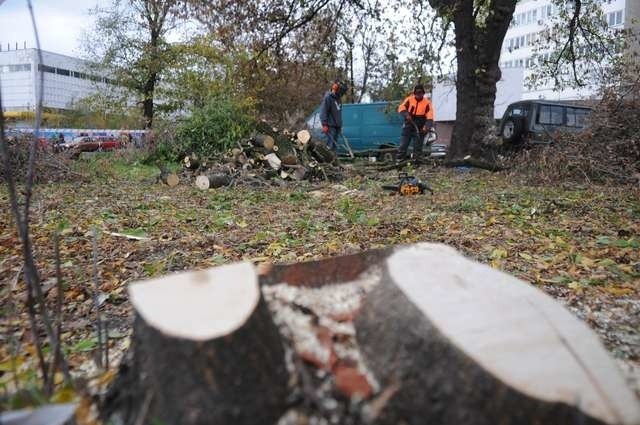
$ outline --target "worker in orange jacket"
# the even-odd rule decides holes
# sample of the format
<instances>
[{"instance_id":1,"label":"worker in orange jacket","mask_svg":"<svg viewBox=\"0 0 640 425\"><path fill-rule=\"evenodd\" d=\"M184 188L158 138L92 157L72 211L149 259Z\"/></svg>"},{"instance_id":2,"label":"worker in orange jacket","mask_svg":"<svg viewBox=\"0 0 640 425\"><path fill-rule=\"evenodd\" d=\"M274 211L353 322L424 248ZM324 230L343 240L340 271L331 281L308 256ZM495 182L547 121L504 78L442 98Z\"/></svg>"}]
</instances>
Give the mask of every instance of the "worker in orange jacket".
<instances>
[{"instance_id":1,"label":"worker in orange jacket","mask_svg":"<svg viewBox=\"0 0 640 425\"><path fill-rule=\"evenodd\" d=\"M415 139L414 146L414 163L419 164L422 158L422 151L424 142L424 138L428 131L433 127L434 119L434 110L431 100L425 96L425 90L422 84L415 85L415 87L412 95L408 96L398 107L398 111L404 118L399 149L398 150L396 160L399 162L405 160L407 153L408 147L412 139Z\"/></svg>"}]
</instances>

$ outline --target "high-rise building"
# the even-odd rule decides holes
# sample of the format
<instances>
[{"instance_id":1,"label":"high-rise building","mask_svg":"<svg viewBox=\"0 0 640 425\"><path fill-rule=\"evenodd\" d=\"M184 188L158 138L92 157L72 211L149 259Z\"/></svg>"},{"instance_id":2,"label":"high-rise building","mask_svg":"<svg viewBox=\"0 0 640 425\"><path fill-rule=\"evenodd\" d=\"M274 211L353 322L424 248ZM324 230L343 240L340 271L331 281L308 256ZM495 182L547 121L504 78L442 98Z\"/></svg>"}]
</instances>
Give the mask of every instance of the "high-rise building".
<instances>
[{"instance_id":1,"label":"high-rise building","mask_svg":"<svg viewBox=\"0 0 640 425\"><path fill-rule=\"evenodd\" d=\"M103 90L113 82L104 77L90 73L86 62L80 59L50 52L42 51L42 62L41 64L36 49L11 49L12 45L6 45L7 49L0 48L0 86L2 97L2 106L5 111L34 111L40 91L40 76L37 70L42 70L44 78L43 107L54 109L67 109L75 102L99 90Z\"/></svg>"},{"instance_id":2,"label":"high-rise building","mask_svg":"<svg viewBox=\"0 0 640 425\"><path fill-rule=\"evenodd\" d=\"M517 5L510 27L505 37L503 44L500 62L501 69L520 68L524 70L524 75L522 99L573 100L592 97L596 95L597 87L586 87L579 89L569 88L555 92L552 84L533 88L527 87L526 78L533 73L538 65L536 55L544 54L544 49L536 51L539 45L544 40L544 33L553 18L557 15L558 11L551 0L520 0ZM630 28L636 20L632 17L640 18L640 0L602 0L601 5L603 13L609 27L615 29Z\"/></svg>"}]
</instances>

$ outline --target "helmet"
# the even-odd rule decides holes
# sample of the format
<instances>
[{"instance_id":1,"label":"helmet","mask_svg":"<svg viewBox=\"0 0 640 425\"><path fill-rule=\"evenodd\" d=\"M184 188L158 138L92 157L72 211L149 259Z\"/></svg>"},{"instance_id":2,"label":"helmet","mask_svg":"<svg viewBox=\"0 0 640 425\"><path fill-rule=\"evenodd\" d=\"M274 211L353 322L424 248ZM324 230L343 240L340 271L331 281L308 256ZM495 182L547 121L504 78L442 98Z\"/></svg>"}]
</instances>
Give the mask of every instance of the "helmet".
<instances>
[{"instance_id":1,"label":"helmet","mask_svg":"<svg viewBox=\"0 0 640 425\"><path fill-rule=\"evenodd\" d=\"M337 79L333 82L332 87L332 91L335 91L338 96L342 96L346 93L348 89L348 85L343 81L339 79Z\"/></svg>"}]
</instances>

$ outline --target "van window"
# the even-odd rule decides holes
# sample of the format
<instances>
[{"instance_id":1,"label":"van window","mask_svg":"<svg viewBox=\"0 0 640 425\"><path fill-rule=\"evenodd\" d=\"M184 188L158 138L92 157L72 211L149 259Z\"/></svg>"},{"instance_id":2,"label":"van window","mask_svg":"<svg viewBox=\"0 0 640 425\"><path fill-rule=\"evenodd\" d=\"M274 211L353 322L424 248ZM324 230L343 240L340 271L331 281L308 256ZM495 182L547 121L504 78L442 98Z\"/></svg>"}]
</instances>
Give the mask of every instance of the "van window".
<instances>
[{"instance_id":1,"label":"van window","mask_svg":"<svg viewBox=\"0 0 640 425\"><path fill-rule=\"evenodd\" d=\"M540 124L553 125L562 125L564 120L563 118L564 108L561 106L544 105L540 105L537 116L536 122Z\"/></svg>"},{"instance_id":2,"label":"van window","mask_svg":"<svg viewBox=\"0 0 640 425\"><path fill-rule=\"evenodd\" d=\"M516 116L516 117L521 116L527 116L528 112L528 105L516 105L511 107L508 114L509 117Z\"/></svg>"},{"instance_id":3,"label":"van window","mask_svg":"<svg viewBox=\"0 0 640 425\"><path fill-rule=\"evenodd\" d=\"M567 120L566 125L572 127L582 128L586 126L586 119L589 111L579 108L566 108Z\"/></svg>"}]
</instances>

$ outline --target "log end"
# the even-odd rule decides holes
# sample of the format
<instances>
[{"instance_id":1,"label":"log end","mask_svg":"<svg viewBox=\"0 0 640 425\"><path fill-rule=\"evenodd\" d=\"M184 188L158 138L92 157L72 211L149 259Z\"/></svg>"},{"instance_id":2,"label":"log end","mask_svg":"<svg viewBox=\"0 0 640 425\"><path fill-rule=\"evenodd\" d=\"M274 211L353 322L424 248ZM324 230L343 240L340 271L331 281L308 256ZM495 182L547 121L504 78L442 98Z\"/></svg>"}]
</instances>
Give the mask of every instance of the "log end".
<instances>
[{"instance_id":1,"label":"log end","mask_svg":"<svg viewBox=\"0 0 640 425\"><path fill-rule=\"evenodd\" d=\"M206 270L175 274L129 285L129 297L136 311L144 321L165 335L197 341L205 341L229 334L243 325L254 310L260 298L260 291L258 286L256 273L251 263L239 263Z\"/></svg>"}]
</instances>

